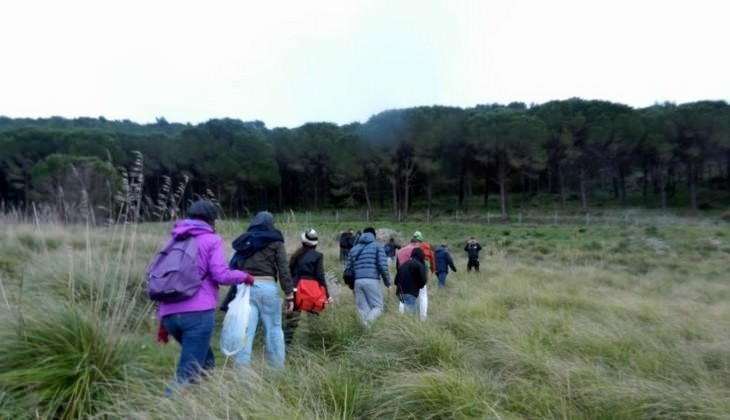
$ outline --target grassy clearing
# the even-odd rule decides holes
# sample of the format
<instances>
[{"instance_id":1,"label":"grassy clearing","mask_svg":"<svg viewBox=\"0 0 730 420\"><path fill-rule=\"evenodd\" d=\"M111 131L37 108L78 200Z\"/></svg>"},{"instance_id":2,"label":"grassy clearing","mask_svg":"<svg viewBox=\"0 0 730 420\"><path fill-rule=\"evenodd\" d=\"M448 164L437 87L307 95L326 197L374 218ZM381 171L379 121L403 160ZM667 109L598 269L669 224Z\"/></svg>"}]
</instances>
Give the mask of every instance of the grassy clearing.
<instances>
[{"instance_id":1,"label":"grassy clearing","mask_svg":"<svg viewBox=\"0 0 730 420\"><path fill-rule=\"evenodd\" d=\"M287 418L300 419L369 418L568 418L577 419L650 418L726 418L730 408L730 282L730 228L724 224L686 224L605 227L506 226L463 223L371 225L391 229L405 239L418 228L432 244L449 244L459 272L450 274L446 290L431 288L429 321L398 315L395 298L388 295L385 315L368 331L358 323L351 294L347 289L335 291L336 303L320 316L304 316L282 375L265 369L259 343L251 371L237 371L217 353L217 374L168 401L160 396L173 371L179 348L174 342L164 346L155 343L155 320L144 290L143 273L149 259L165 237L169 224L132 225L92 230L54 225L12 225L0 232L0 418L46 417L153 418ZM327 271L340 274L336 234L348 224L316 224ZM476 236L484 246L481 273L467 273L463 243L470 236ZM312 220L280 222L290 252L297 248L299 231L312 225ZM243 229L246 221L223 221L217 228L228 243Z\"/></svg>"}]
</instances>

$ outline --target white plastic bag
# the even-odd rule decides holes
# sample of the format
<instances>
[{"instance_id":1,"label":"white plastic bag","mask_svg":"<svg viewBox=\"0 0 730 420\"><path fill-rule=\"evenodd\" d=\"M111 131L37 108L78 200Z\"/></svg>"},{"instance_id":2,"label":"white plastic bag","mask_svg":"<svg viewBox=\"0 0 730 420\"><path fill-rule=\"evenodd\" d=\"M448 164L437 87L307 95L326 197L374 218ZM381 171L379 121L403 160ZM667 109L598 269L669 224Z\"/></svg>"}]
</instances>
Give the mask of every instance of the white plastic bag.
<instances>
[{"instance_id":1,"label":"white plastic bag","mask_svg":"<svg viewBox=\"0 0 730 420\"><path fill-rule=\"evenodd\" d=\"M427 286L422 287L424 288L419 289L419 293L417 297L417 303L419 312L419 316L420 320L424 321L427 319L428 305L428 293ZM399 304L399 313L405 313L405 306L401 301Z\"/></svg>"},{"instance_id":2,"label":"white plastic bag","mask_svg":"<svg viewBox=\"0 0 730 420\"><path fill-rule=\"evenodd\" d=\"M235 355L245 347L247 338L247 330L249 321L250 309L250 286L242 284L238 285L236 297L229 303L227 312L224 318L220 339L220 347L222 352L227 356Z\"/></svg>"},{"instance_id":3,"label":"white plastic bag","mask_svg":"<svg viewBox=\"0 0 730 420\"><path fill-rule=\"evenodd\" d=\"M418 300L419 316L421 321L425 321L427 317L428 307L428 291L427 286L423 285L425 286L419 290Z\"/></svg>"}]
</instances>

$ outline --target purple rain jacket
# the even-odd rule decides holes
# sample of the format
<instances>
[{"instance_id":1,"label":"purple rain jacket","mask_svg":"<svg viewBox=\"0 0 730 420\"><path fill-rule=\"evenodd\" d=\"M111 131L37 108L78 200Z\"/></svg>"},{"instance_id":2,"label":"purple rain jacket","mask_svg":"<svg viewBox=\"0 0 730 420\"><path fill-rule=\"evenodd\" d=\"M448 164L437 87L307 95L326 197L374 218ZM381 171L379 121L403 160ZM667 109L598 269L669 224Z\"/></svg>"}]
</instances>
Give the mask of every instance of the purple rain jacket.
<instances>
[{"instance_id":1,"label":"purple rain jacket","mask_svg":"<svg viewBox=\"0 0 730 420\"><path fill-rule=\"evenodd\" d=\"M229 269L225 258L222 239L211 226L200 220L185 219L177 222L171 230L172 239L188 235L194 236L197 244L197 265L202 281L201 287L196 294L187 300L171 303L160 303L158 313L160 318L170 314L214 310L218 302L218 288L220 284L229 285L242 283L248 275L243 271Z\"/></svg>"}]
</instances>

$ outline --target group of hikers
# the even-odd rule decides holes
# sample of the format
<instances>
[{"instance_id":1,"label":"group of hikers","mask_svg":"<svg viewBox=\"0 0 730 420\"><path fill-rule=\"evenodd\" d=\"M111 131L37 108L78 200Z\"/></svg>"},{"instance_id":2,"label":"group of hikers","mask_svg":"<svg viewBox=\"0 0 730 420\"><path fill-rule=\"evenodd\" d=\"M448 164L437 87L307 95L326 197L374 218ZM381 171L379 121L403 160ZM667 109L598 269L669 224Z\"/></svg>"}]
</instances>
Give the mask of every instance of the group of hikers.
<instances>
[{"instance_id":1,"label":"group of hikers","mask_svg":"<svg viewBox=\"0 0 730 420\"><path fill-rule=\"evenodd\" d=\"M158 341L167 343L171 335L181 346L175 377L165 391L165 395L171 396L178 387L197 380L216 365L211 345L220 286L232 286L220 309L226 311L240 284L249 287L250 310L245 346L234 355L236 366L243 367L250 365L254 336L259 323L263 326L264 353L268 365L276 370L284 367L286 349L290 345L299 322L301 311L294 303L299 281L314 279L321 287L328 303L332 301L325 278L323 254L317 250L318 236L314 229L308 229L300 234L301 244L288 260L282 233L275 228L272 213L261 211L253 217L246 231L233 241L234 254L230 261L226 261L223 240L214 230L218 214L216 206L208 200L198 200L189 207L185 219L177 221L172 228L171 237L161 249L148 270L148 278L160 255L180 243L187 241L193 244L192 270L197 272L198 285L187 295L168 300L158 300ZM434 252L419 230L415 232L407 245L400 247L392 236L384 246L377 241L375 228L369 227L356 234L351 230L340 235L340 259L345 269L353 273L351 287L361 321L368 328L382 314L384 307L381 279L387 290L391 288L389 265L395 263L396 273L393 283L400 301L399 312L419 312L421 320L426 320L428 300L427 280L429 272L437 276L440 289L446 285L448 270L457 271L446 245L439 245ZM467 271L479 269L479 251L483 247L472 237L464 248L468 255Z\"/></svg>"},{"instance_id":2,"label":"group of hikers","mask_svg":"<svg viewBox=\"0 0 730 420\"><path fill-rule=\"evenodd\" d=\"M447 245L442 243L434 250L419 231L414 232L408 244L402 247L395 242L395 238L391 236L385 245L381 246L376 239L376 230L369 226L361 232L353 233L352 228L340 235L340 257L346 269L353 268L355 281L352 286L358 311L365 326L369 327L380 315L384 309L382 291L380 284L381 277L387 291L391 288L388 266L395 263L396 275L393 283L396 287L396 293L399 299L399 312L418 312L420 319L425 321L428 310L428 273L437 276L439 289L445 287L449 271L457 271ZM468 258L467 271L479 271L479 254L482 247L472 236L464 247Z\"/></svg>"}]
</instances>

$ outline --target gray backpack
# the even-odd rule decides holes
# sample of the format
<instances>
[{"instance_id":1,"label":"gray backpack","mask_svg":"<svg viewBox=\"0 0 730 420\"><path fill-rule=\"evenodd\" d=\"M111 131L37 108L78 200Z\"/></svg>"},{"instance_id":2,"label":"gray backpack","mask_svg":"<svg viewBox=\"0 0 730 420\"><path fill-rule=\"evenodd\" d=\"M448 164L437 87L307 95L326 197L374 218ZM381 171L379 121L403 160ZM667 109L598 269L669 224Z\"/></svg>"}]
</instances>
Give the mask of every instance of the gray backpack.
<instances>
[{"instance_id":1,"label":"gray backpack","mask_svg":"<svg viewBox=\"0 0 730 420\"><path fill-rule=\"evenodd\" d=\"M197 259L197 244L193 236L180 240L171 240L156 254L147 270L148 293L151 300L164 303L177 302L187 299L195 295L202 285L202 280L198 274Z\"/></svg>"}]
</instances>

